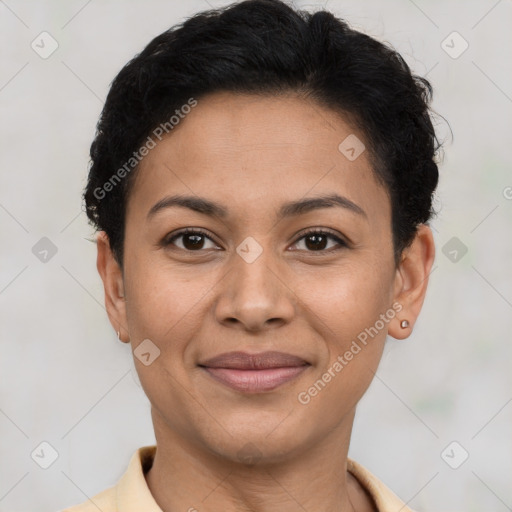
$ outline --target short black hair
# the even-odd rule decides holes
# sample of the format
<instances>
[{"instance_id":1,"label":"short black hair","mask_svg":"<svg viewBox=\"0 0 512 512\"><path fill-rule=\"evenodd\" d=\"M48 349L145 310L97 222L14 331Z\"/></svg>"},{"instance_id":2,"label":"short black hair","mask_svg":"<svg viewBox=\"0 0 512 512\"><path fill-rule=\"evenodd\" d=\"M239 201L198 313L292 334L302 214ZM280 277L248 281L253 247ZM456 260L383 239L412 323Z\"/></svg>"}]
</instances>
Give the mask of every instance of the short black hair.
<instances>
[{"instance_id":1,"label":"short black hair","mask_svg":"<svg viewBox=\"0 0 512 512\"><path fill-rule=\"evenodd\" d=\"M126 204L140 158L138 149L149 142L158 125L172 130L171 119L205 95L220 91L275 96L292 92L311 98L319 104L344 115L358 127L365 138L375 175L386 188L391 202L393 242L396 260L414 238L418 226L433 216L433 195L438 182L437 150L441 147L433 128L431 108L432 88L428 80L413 74L402 56L388 45L349 27L347 23L326 11L311 13L294 9L282 0L246 0L221 8L201 12L157 36L119 72L113 81L98 123L95 138L90 148L91 164L87 184L83 195L89 220L95 228L106 232L118 263L122 266Z\"/></svg>"}]
</instances>

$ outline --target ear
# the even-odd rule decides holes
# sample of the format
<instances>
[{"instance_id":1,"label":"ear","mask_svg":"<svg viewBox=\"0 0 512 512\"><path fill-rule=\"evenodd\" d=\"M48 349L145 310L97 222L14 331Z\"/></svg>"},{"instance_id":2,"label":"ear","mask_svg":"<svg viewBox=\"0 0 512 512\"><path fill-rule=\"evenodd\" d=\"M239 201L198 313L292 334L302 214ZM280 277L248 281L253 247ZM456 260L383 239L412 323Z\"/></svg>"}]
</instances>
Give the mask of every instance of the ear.
<instances>
[{"instance_id":1,"label":"ear","mask_svg":"<svg viewBox=\"0 0 512 512\"><path fill-rule=\"evenodd\" d=\"M390 324L388 332L391 336L397 339L406 339L411 333L415 322L422 308L435 255L435 246L431 229L426 224L421 224L411 245L404 250L396 272L394 288L394 301L400 304L402 308ZM401 325L402 320L407 320L409 325L403 329Z\"/></svg>"},{"instance_id":2,"label":"ear","mask_svg":"<svg viewBox=\"0 0 512 512\"><path fill-rule=\"evenodd\" d=\"M124 290L124 283L122 271L111 249L109 240L105 231L100 231L97 235L97 268L103 282L105 297L105 305L110 322L116 332L119 332L119 339L124 342L129 343L129 332L127 328L126 313L126 302Z\"/></svg>"}]
</instances>

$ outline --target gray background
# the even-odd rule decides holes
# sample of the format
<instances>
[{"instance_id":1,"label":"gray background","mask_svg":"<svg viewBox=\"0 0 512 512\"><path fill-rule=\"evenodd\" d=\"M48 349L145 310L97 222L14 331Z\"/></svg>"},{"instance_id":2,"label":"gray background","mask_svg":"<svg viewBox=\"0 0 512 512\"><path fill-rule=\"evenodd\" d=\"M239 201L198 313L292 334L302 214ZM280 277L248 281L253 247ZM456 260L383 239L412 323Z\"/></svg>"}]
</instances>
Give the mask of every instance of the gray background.
<instances>
[{"instance_id":1,"label":"gray background","mask_svg":"<svg viewBox=\"0 0 512 512\"><path fill-rule=\"evenodd\" d=\"M210 0L123 2L119 0L28 1L0 0L1 67L0 72L0 215L1 237L0 294L0 511L52 511L81 502L118 481L135 449L154 442L148 403L135 376L129 346L118 342L104 310L102 285L95 267L95 245L88 240L93 234L82 211L81 194L87 172L89 144L110 82L121 67L156 35L195 12L228 3ZM434 108L449 121L454 137L441 119L438 133L447 140L436 207L441 212L433 223L438 251L424 310L409 340L389 340L377 377L359 406L349 455L365 465L417 511L512 511L512 313L512 186L510 138L512 131L512 5L511 1L329 0L327 8L367 33L398 48L416 73L427 75L436 90ZM40 40L45 30L57 41L58 49L45 60L32 49L30 42L51 50L51 39ZM51 462L51 449L39 443L48 442L59 456L46 470L37 465ZM45 236L58 252L44 254ZM321 3L295 1L295 5L318 8Z\"/></svg>"}]
</instances>

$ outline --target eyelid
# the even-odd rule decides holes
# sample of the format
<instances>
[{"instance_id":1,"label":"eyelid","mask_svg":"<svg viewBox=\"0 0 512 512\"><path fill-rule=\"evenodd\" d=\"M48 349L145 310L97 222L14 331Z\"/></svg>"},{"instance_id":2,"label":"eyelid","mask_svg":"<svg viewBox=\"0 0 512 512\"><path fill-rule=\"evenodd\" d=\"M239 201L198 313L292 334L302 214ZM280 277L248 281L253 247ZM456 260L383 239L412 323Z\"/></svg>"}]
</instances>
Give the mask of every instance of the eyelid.
<instances>
[{"instance_id":1,"label":"eyelid","mask_svg":"<svg viewBox=\"0 0 512 512\"><path fill-rule=\"evenodd\" d=\"M304 238L311 234L317 234L326 235L335 241L340 246L335 249L315 251L306 251L312 253L325 253L327 254L336 249L349 247L350 243L348 239L341 235L337 232L330 229L330 228L316 227L311 228L307 228L306 230L299 233L293 245L295 245Z\"/></svg>"}]
</instances>

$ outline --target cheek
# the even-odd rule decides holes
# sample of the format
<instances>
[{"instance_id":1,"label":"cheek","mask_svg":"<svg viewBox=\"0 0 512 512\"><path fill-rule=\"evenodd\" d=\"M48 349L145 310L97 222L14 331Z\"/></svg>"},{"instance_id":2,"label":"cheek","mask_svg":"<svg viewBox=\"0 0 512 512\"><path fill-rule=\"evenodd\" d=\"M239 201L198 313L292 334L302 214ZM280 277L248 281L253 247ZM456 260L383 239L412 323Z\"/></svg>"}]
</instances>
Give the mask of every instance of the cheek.
<instances>
[{"instance_id":1,"label":"cheek","mask_svg":"<svg viewBox=\"0 0 512 512\"><path fill-rule=\"evenodd\" d=\"M212 277L193 276L167 264L147 258L146 262L138 260L126 265L125 274L127 300L127 319L135 362L141 384L151 403L165 416L165 411L180 410L187 410L187 401L191 398L186 390L190 388L189 376L185 358L187 347L204 318L208 295L215 283ZM147 338L158 347L158 355L148 366L137 360L137 346ZM185 418L173 420L176 428L186 431L186 423Z\"/></svg>"},{"instance_id":2,"label":"cheek","mask_svg":"<svg viewBox=\"0 0 512 512\"><path fill-rule=\"evenodd\" d=\"M312 379L312 383L317 382L316 391L312 390L313 396L325 387L330 389L318 402L331 399L336 400L343 396L344 404L354 399L354 403L360 398L369 385L378 366L382 353L390 320L396 315L390 304L390 276L376 266L347 267L320 280L315 281L316 285L305 288L301 293L308 311L313 312L309 320L320 334L319 338L324 346L317 346L318 353L324 353L317 371Z\"/></svg>"},{"instance_id":3,"label":"cheek","mask_svg":"<svg viewBox=\"0 0 512 512\"><path fill-rule=\"evenodd\" d=\"M324 325L324 329L332 334L327 338L334 338L344 343L349 339L355 338L361 332L375 324L381 314L385 312L390 306L390 300L392 291L390 273L376 265L349 264L339 267L328 273L318 273L314 279L306 280L300 287L300 298Z\"/></svg>"},{"instance_id":4,"label":"cheek","mask_svg":"<svg viewBox=\"0 0 512 512\"><path fill-rule=\"evenodd\" d=\"M127 319L131 336L140 339L148 338L153 339L162 348L166 345L165 341L172 338L181 339L178 335L173 337L172 333L182 333L190 328L198 321L197 316L208 299L208 294L215 289L216 277L215 272L206 272L199 274L192 274L170 265L164 264L160 261L150 261L142 262L126 267L125 280L127 284Z\"/></svg>"}]
</instances>

